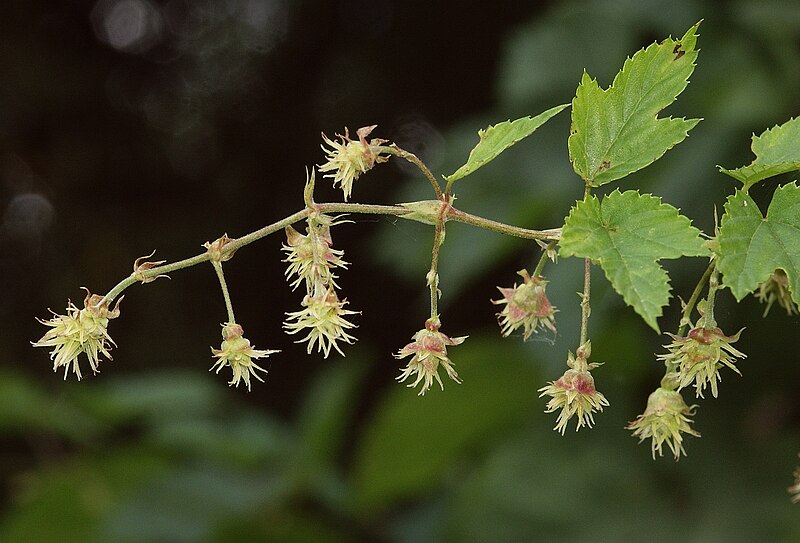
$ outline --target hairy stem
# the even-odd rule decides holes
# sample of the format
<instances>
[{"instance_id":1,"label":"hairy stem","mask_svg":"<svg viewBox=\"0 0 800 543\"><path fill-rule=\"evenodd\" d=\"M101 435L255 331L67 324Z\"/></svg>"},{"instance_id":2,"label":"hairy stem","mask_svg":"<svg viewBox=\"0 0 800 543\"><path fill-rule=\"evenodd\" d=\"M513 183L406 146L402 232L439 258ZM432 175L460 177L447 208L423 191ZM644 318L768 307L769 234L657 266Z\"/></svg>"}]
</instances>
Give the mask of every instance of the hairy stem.
<instances>
[{"instance_id":1,"label":"hairy stem","mask_svg":"<svg viewBox=\"0 0 800 543\"><path fill-rule=\"evenodd\" d=\"M214 268L218 278L225 302L228 315L228 324L234 324L236 323L229 293L222 268L221 262L212 260L211 262Z\"/></svg>"},{"instance_id":2,"label":"hairy stem","mask_svg":"<svg viewBox=\"0 0 800 543\"><path fill-rule=\"evenodd\" d=\"M312 209L308 207L267 226L226 243L222 249L222 255L227 256L241 248L306 218L314 211L326 213L353 213L386 215L403 217L410 210L402 205L380 205L349 203L314 203ZM560 239L561 229L533 230L510 225L477 216L456 209L447 204L443 209L443 221L452 220L504 234L527 239L554 240ZM154 267L138 272L139 277L148 278L163 275L209 261L208 251L183 260ZM127 288L140 280L132 274L122 280L106 294L100 303L111 302L115 299Z\"/></svg>"},{"instance_id":3,"label":"hairy stem","mask_svg":"<svg viewBox=\"0 0 800 543\"><path fill-rule=\"evenodd\" d=\"M438 260L441 246L444 240L446 216L449 208L449 204L442 205L435 227L434 243L432 250L431 268L427 276L427 280L430 290L431 321L438 322L438 301L439 291L438 286L439 282L438 269Z\"/></svg>"},{"instance_id":4,"label":"hairy stem","mask_svg":"<svg viewBox=\"0 0 800 543\"><path fill-rule=\"evenodd\" d=\"M590 302L591 265L590 258L585 258L584 263L584 284L581 303L581 328L580 345L583 346L588 339L588 322L591 311ZM587 201L591 195L591 187L587 184L585 188L584 201Z\"/></svg>"}]
</instances>

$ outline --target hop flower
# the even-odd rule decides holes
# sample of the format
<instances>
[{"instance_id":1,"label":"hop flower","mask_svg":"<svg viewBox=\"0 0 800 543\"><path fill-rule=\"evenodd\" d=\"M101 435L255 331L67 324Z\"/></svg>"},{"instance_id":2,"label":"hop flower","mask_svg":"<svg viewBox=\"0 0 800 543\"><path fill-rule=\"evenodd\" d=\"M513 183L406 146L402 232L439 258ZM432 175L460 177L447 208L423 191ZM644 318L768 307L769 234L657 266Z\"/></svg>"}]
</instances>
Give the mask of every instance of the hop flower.
<instances>
[{"instance_id":1,"label":"hop flower","mask_svg":"<svg viewBox=\"0 0 800 543\"><path fill-rule=\"evenodd\" d=\"M47 321L38 319L42 324L51 327L40 340L31 344L36 347L52 347L50 356L54 363L54 371L63 366L65 380L71 367L79 381L82 377L79 361L80 354L85 353L93 373L99 373L100 354L111 361L110 348L116 345L107 332L108 321L119 316L119 300L113 309L109 309L109 303L101 296L92 294L86 289L87 294L84 303L84 309L78 309L72 302L68 303L66 315L59 315L53 312L54 317Z\"/></svg>"},{"instance_id":2,"label":"hop flower","mask_svg":"<svg viewBox=\"0 0 800 543\"><path fill-rule=\"evenodd\" d=\"M305 309L295 312L287 313L288 318L284 326L288 334L295 334L308 329L308 334L297 343L308 341L307 352L310 354L316 344L318 352L322 351L327 359L332 348L345 356L336 341L342 341L351 345L356 339L345 331L357 327L343 317L356 314L360 312L343 309L347 301L340 301L333 288L318 285L314 295L306 295L302 303Z\"/></svg>"},{"instance_id":3,"label":"hop flower","mask_svg":"<svg viewBox=\"0 0 800 543\"><path fill-rule=\"evenodd\" d=\"M507 337L516 330L522 327L524 330L522 339L527 340L539 328L547 328L555 333L554 316L556 308L552 306L545 292L547 281L541 276L531 277L525 269L517 272L523 279L523 283L512 288L498 288L503 296L501 300L491 300L495 304L507 304L497 316L501 327L502 335Z\"/></svg>"},{"instance_id":4,"label":"hop flower","mask_svg":"<svg viewBox=\"0 0 800 543\"><path fill-rule=\"evenodd\" d=\"M561 410L554 429L564 435L568 422L573 416L577 416L576 432L583 426L591 427L594 423L593 411L603 412L603 407L610 405L603 394L597 391L590 370L600 365L599 363L588 364L587 360L590 353L590 342L578 349L577 360L572 353L568 353L567 365L570 367L559 379L540 389L540 397L551 396L544 413L549 413Z\"/></svg>"},{"instance_id":5,"label":"hop flower","mask_svg":"<svg viewBox=\"0 0 800 543\"><path fill-rule=\"evenodd\" d=\"M663 444L666 443L673 453L675 460L679 460L681 454L686 455L683 445L682 432L700 438L700 434L690 427L692 421L689 417L694 415L696 406L687 406L679 392L661 387L649 395L645 412L629 423L626 429L633 430L633 436L639 438L639 444L648 438L652 439L651 447L654 460L657 452L659 456L663 456Z\"/></svg>"},{"instance_id":6,"label":"hop flower","mask_svg":"<svg viewBox=\"0 0 800 543\"><path fill-rule=\"evenodd\" d=\"M793 474L794 478L794 484L786 490L791 494L792 494L791 499L792 503L800 503L800 468L796 468Z\"/></svg>"},{"instance_id":7,"label":"hop flower","mask_svg":"<svg viewBox=\"0 0 800 543\"><path fill-rule=\"evenodd\" d=\"M397 378L398 382L404 382L410 377L416 374L416 380L406 386L413 388L422 382L422 387L418 395L424 395L431 387L435 378L443 391L443 383L438 371L439 366L443 367L450 378L457 383L462 383L447 354L447 346L453 346L461 344L468 336L451 338L439 331L440 321L432 319L425 322L425 328L414 334L413 341L402 348L394 356L398 359L413 356Z\"/></svg>"},{"instance_id":8,"label":"hop flower","mask_svg":"<svg viewBox=\"0 0 800 543\"><path fill-rule=\"evenodd\" d=\"M313 286L319 283L326 285L330 284L338 288L335 282L336 276L332 270L336 268L346 268L348 263L343 260L343 251L331 248L333 244L330 232L330 226L341 223L326 215L320 214L309 220L306 236L301 234L291 226L286 226L287 243L283 245L283 250L288 254L284 262L290 263L285 273L294 291L304 280L308 291L313 291ZM294 280L290 279L295 276Z\"/></svg>"},{"instance_id":9,"label":"hop flower","mask_svg":"<svg viewBox=\"0 0 800 543\"><path fill-rule=\"evenodd\" d=\"M743 358L747 356L730 345L738 340L742 330L733 336L725 336L719 328L696 327L690 331L686 338L670 334L674 341L665 347L669 352L658 356L658 360L663 360L668 366L673 365L677 367L677 373L678 391L694 382L697 397L703 397L703 391L708 384L711 389L712 395L716 398L718 394L718 383L721 379L719 369L726 366L741 375L740 371L734 364L736 358Z\"/></svg>"},{"instance_id":10,"label":"hop flower","mask_svg":"<svg viewBox=\"0 0 800 543\"><path fill-rule=\"evenodd\" d=\"M366 138L378 125L368 126L357 129L358 140L351 140L349 136L349 130L345 127L345 136L337 135L341 142L334 141L322 134L324 142L332 148L327 149L323 144L322 148L327 155L327 162L318 168L320 172L329 172L324 177L333 178L333 186L340 184L344 194L345 202L349 197L352 191L353 182L362 174L373 168L375 164L387 161L388 157L381 156L374 151L373 146L378 146L386 142L386 140L376 139L367 142Z\"/></svg>"},{"instance_id":11,"label":"hop flower","mask_svg":"<svg viewBox=\"0 0 800 543\"><path fill-rule=\"evenodd\" d=\"M781 269L777 269L768 280L761 284L756 295L757 299L766 305L763 316L766 317L775 301L785 310L789 316L795 315L799 313L797 305L792 299L788 287L788 278L785 272Z\"/></svg>"},{"instance_id":12,"label":"hop flower","mask_svg":"<svg viewBox=\"0 0 800 543\"><path fill-rule=\"evenodd\" d=\"M216 374L225 366L231 366L233 375L229 385L238 387L240 381L244 381L249 392L251 388L250 378L251 374L256 380L263 381L256 371L268 372L256 364L253 360L266 357L280 351L274 350L259 350L253 349L248 339L243 337L244 332L242 327L235 323L227 323L222 325L222 333L223 341L220 349L211 349L212 355L218 358L209 371L216 369Z\"/></svg>"}]
</instances>

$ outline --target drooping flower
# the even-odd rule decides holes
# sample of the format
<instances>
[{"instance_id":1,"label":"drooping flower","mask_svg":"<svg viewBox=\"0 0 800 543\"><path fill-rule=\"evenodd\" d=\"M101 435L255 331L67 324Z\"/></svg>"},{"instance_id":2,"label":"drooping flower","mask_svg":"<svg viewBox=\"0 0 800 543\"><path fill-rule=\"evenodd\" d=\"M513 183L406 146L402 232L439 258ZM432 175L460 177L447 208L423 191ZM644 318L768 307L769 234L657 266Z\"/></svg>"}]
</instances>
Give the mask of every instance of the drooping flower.
<instances>
[{"instance_id":1,"label":"drooping flower","mask_svg":"<svg viewBox=\"0 0 800 543\"><path fill-rule=\"evenodd\" d=\"M721 379L719 369L726 366L741 375L740 371L734 364L737 358L747 357L730 344L739 340L741 330L733 336L725 336L719 328L708 328L700 326L693 329L684 337L668 334L673 338L673 342L665 346L669 352L664 354L658 355L658 359L664 361L668 366L673 365L678 373L676 377L679 390L693 383L696 390L696 396L702 398L705 387L709 386L714 397L718 397L718 383Z\"/></svg>"},{"instance_id":2,"label":"drooping flower","mask_svg":"<svg viewBox=\"0 0 800 543\"><path fill-rule=\"evenodd\" d=\"M794 484L786 490L792 495L791 498L792 503L800 503L800 467L796 468L793 474L794 478Z\"/></svg>"},{"instance_id":3,"label":"drooping flower","mask_svg":"<svg viewBox=\"0 0 800 543\"><path fill-rule=\"evenodd\" d=\"M610 404L603 394L596 390L595 383L590 371L601 364L595 363L586 363L591 351L589 341L579 349L577 358L569 351L567 364L570 368L557 380L540 389L540 397L548 396L552 397L546 405L545 414L561 410L557 419L557 423L554 429L564 435L568 422L573 416L577 416L576 431L585 426L590 427L594 424L593 411L603 412L603 407Z\"/></svg>"},{"instance_id":4,"label":"drooping flower","mask_svg":"<svg viewBox=\"0 0 800 543\"><path fill-rule=\"evenodd\" d=\"M425 322L425 327L414 334L412 341L398 351L394 358L400 359L410 356L412 357L396 379L400 382L405 382L409 377L416 376L415 380L406 386L413 388L422 382L422 387L418 395L424 395L431 387L435 378L443 391L444 386L438 371L440 365L452 380L460 385L461 381L447 353L447 346L454 346L462 343L468 336L452 338L438 331L441 325L438 319L431 319Z\"/></svg>"},{"instance_id":5,"label":"drooping flower","mask_svg":"<svg viewBox=\"0 0 800 543\"><path fill-rule=\"evenodd\" d=\"M540 328L546 328L555 333L554 316L556 308L552 306L545 292L547 281L541 276L531 277L526 270L519 270L518 274L523 278L523 283L512 288L498 288L503 296L501 300L491 300L495 304L506 304L497 316L501 327L502 335L507 337L519 328L523 328L523 339L526 340Z\"/></svg>"},{"instance_id":6,"label":"drooping flower","mask_svg":"<svg viewBox=\"0 0 800 543\"><path fill-rule=\"evenodd\" d=\"M306 282L307 291L312 291L315 284L331 285L338 288L335 281L336 277L332 270L336 268L346 268L348 263L343 260L343 251L332 248L333 243L330 231L331 226L342 222L323 214L318 214L309 219L305 236L290 226L285 227L287 242L282 248L287 254L285 261L289 264L285 273L293 290L297 288L301 283Z\"/></svg>"},{"instance_id":7,"label":"drooping flower","mask_svg":"<svg viewBox=\"0 0 800 543\"><path fill-rule=\"evenodd\" d=\"M645 412L629 423L626 429L633 431L633 436L639 438L639 444L646 439L652 439L651 445L653 460L657 453L663 457L663 445L665 442L672 452L676 461L679 460L681 454L686 455L683 445L683 433L697 437L701 437L699 433L690 427L696 406L687 406L681 394L677 391L661 387L649 395Z\"/></svg>"},{"instance_id":8,"label":"drooping flower","mask_svg":"<svg viewBox=\"0 0 800 543\"><path fill-rule=\"evenodd\" d=\"M380 139L373 139L368 142L366 138L378 125L374 125L357 129L358 140L351 140L349 136L349 130L345 127L345 135L336 134L341 141L335 141L322 134L323 140L331 149L321 146L327 157L327 162L318 168L320 172L327 172L324 177L332 178L334 187L339 184L343 190L345 202L349 197L352 191L353 183L359 176L373 168L375 164L387 161L388 157L382 156L373 149L387 141Z\"/></svg>"},{"instance_id":9,"label":"drooping flower","mask_svg":"<svg viewBox=\"0 0 800 543\"><path fill-rule=\"evenodd\" d=\"M267 373L265 369L257 365L253 360L266 357L280 351L274 350L258 350L251 347L250 341L243 336L244 332L242 327L235 323L226 323L221 325L223 341L220 349L211 349L212 353L217 359L209 370L212 371L216 369L216 373L226 366L230 366L233 374L229 385L238 387L239 383L243 380L249 392L251 389L250 376L262 382L263 380L256 371Z\"/></svg>"},{"instance_id":10,"label":"drooping flower","mask_svg":"<svg viewBox=\"0 0 800 543\"><path fill-rule=\"evenodd\" d=\"M354 315L360 312L343 309L348 300L340 300L331 286L326 289L322 286L318 285L313 295L306 295L302 302L303 310L287 313L288 318L284 324L287 334L293 334L308 331L307 335L296 343L308 342L307 351L310 355L316 344L317 352L322 351L327 359L332 348L344 356L343 352L337 342L341 341L349 345L357 340L345 331L357 327L344 318L348 315Z\"/></svg>"},{"instance_id":11,"label":"drooping flower","mask_svg":"<svg viewBox=\"0 0 800 543\"><path fill-rule=\"evenodd\" d=\"M84 308L79 310L71 301L67 304L66 315L59 315L53 312L54 317L47 321L38 319L42 324L51 327L40 340L31 344L36 347L52 347L50 356L54 363L54 372L63 366L65 380L71 367L79 381L82 377L78 356L85 353L93 373L99 373L100 355L111 361L110 349L116 345L107 332L108 321L119 316L119 300L112 310L102 296L92 294L86 289L87 294L84 303Z\"/></svg>"},{"instance_id":12,"label":"drooping flower","mask_svg":"<svg viewBox=\"0 0 800 543\"><path fill-rule=\"evenodd\" d=\"M785 272L781 269L777 269L769 278L769 279L760 285L755 297L761 302L766 304L763 316L766 317L770 310L773 304L777 301L779 306L783 308L789 316L796 315L800 312L796 303L794 302L788 289L788 278Z\"/></svg>"}]
</instances>

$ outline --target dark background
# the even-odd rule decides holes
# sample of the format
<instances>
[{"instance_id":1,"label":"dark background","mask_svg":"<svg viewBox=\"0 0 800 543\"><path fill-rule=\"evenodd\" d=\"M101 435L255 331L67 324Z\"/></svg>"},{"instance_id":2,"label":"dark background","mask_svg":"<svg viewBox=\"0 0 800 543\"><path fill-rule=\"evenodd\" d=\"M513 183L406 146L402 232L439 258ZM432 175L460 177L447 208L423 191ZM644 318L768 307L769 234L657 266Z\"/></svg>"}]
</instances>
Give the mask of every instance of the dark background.
<instances>
[{"instance_id":1,"label":"dark background","mask_svg":"<svg viewBox=\"0 0 800 543\"><path fill-rule=\"evenodd\" d=\"M284 282L280 235L272 236L238 252L225 268L238 319L257 348L282 349L264 363L270 374L250 392L226 387L227 375L208 373L226 311L211 266L200 266L127 291L121 315L108 329L119 346L98 375L77 383L52 373L46 351L29 347L45 330L35 320L83 299L81 285L101 294L130 272L133 259L157 249L156 258L173 261L196 254L204 241L244 234L301 209L305 167L324 162L320 136L377 123L375 134L417 153L437 175L454 172L477 140L476 129L570 101L584 68L606 87L628 54L702 20L698 67L687 90L666 113L705 120L660 161L619 184L663 196L707 232L734 184L714 168L749 163L749 137L800 111L800 5L796 2L585 1L482 3L101 0L97 2L3 2L0 7L0 275L6 288L0 299L0 541L466 541L583 540L790 541L800 539L800 512L785 494L798 453L797 319L774 308L768 319L752 297L737 305L726 292L717 317L728 334L743 326L741 377L725 372L719 399L700 400L695 426L704 437L686 439L688 458L651 460L648 445L639 446L622 427L640 412L663 371L653 355L668 339L649 330L595 271L591 332L598 387L611 402L594 429L558 436L536 390L562 373L567 351L577 347L581 262L565 260L546 268L560 333L523 343L518 336L501 341L490 301L539 255L535 244L451 223L441 258L443 332L471 338L449 352L465 382L421 397L393 381L402 365L391 356L423 325L428 306L425 282L433 233L429 227L392 218L360 217L333 230L335 244L352 264L339 281L360 326L346 358L311 355L280 331L285 312L296 310L302 297ZM582 189L565 152L570 119L563 112L530 138L457 186L459 208L531 229L558 227ZM430 188L415 170L393 160L355 182L354 200L368 204L430 199ZM676 294L687 297L705 265L696 258L666 263ZM340 201L342 193L319 181L317 201ZM664 330L676 329L679 305L675 300L660 322ZM787 176L753 190L761 203Z\"/></svg>"}]
</instances>

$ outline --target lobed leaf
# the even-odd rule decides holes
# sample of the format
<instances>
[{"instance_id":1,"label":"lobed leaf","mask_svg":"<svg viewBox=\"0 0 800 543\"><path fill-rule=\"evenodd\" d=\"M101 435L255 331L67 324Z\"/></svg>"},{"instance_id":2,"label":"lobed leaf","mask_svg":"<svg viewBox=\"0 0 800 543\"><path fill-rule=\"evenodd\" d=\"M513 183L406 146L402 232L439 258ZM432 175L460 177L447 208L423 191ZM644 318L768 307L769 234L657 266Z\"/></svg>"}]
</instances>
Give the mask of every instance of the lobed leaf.
<instances>
[{"instance_id":1,"label":"lobed leaf","mask_svg":"<svg viewBox=\"0 0 800 543\"><path fill-rule=\"evenodd\" d=\"M560 242L560 256L575 256L587 258L600 265L614 288L623 298L652 328L658 331L657 319L670 298L669 276L657 261L663 259L671 259L683 256L707 256L708 252L697 228L691 226L691 221L672 206L662 203L660 198L647 194L641 195L636 191L620 192L616 190L601 200L593 196L576 204L565 221Z\"/></svg>"},{"instance_id":2,"label":"lobed leaf","mask_svg":"<svg viewBox=\"0 0 800 543\"><path fill-rule=\"evenodd\" d=\"M768 129L758 136L753 135L752 139L751 148L756 157L749 165L730 170L718 166L719 170L743 183L743 188L746 192L752 185L766 178L800 169L800 117L791 119L782 125Z\"/></svg>"},{"instance_id":3,"label":"lobed leaf","mask_svg":"<svg viewBox=\"0 0 800 543\"><path fill-rule=\"evenodd\" d=\"M723 282L739 301L752 292L779 267L786 273L790 292L794 301L800 304L800 188L795 182L776 189L765 218L754 201L745 190L739 190L727 199L719 233L718 266L723 276Z\"/></svg>"},{"instance_id":4,"label":"lobed leaf","mask_svg":"<svg viewBox=\"0 0 800 543\"><path fill-rule=\"evenodd\" d=\"M590 186L596 187L624 177L649 165L678 143L687 137L688 133L701 119L659 118L658 113L672 103L685 88L694 69L698 52L695 48L698 22L679 40L668 38L660 43L654 43L627 60L610 87L605 91L585 71L572 103L572 126L568 144L570 156L575 172Z\"/></svg>"},{"instance_id":5,"label":"lobed leaf","mask_svg":"<svg viewBox=\"0 0 800 543\"><path fill-rule=\"evenodd\" d=\"M569 104L563 104L549 109L542 113L532 118L528 116L516 120L503 122L478 131L479 141L470 153L467 162L452 174L444 178L450 182L460 179L472 173L494 159L508 148L531 134L546 122L569 106Z\"/></svg>"}]
</instances>

